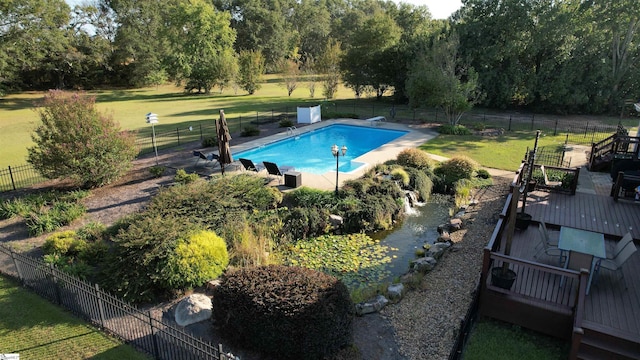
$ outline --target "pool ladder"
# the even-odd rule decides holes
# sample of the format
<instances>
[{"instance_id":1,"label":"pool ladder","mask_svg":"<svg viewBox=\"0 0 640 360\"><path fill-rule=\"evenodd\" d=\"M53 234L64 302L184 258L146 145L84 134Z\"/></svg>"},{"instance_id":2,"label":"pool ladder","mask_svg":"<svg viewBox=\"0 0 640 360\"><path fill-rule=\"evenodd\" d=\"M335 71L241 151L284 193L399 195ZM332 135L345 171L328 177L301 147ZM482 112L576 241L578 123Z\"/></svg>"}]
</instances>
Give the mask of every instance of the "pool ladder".
<instances>
[{"instance_id":1,"label":"pool ladder","mask_svg":"<svg viewBox=\"0 0 640 360\"><path fill-rule=\"evenodd\" d=\"M298 135L298 131L296 127L294 126L292 126L287 128L287 135L291 134L292 135Z\"/></svg>"}]
</instances>

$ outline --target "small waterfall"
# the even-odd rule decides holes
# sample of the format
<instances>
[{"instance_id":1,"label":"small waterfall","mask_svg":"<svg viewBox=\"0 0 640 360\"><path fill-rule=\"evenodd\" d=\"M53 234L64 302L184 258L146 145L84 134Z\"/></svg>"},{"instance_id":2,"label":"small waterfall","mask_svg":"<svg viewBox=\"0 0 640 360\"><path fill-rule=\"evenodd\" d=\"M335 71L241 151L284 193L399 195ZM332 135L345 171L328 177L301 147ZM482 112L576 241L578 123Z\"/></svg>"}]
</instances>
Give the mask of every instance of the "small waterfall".
<instances>
[{"instance_id":1,"label":"small waterfall","mask_svg":"<svg viewBox=\"0 0 640 360\"><path fill-rule=\"evenodd\" d=\"M415 193L411 191L405 191L405 197L404 206L405 214L408 215L416 215L418 212L414 207L418 205L419 204Z\"/></svg>"}]
</instances>

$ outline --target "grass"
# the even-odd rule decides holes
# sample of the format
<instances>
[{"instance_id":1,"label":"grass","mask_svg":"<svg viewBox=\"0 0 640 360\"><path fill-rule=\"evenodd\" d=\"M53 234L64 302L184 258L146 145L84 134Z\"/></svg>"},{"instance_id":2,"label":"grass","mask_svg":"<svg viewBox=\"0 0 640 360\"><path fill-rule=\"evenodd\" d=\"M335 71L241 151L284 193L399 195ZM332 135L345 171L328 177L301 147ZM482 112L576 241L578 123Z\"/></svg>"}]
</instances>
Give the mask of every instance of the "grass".
<instances>
[{"instance_id":1,"label":"grass","mask_svg":"<svg viewBox=\"0 0 640 360\"><path fill-rule=\"evenodd\" d=\"M146 356L120 341L106 335L100 331L34 294L22 288L15 282L4 276L0 276L0 353L17 353L24 359L135 359L149 359Z\"/></svg>"},{"instance_id":2,"label":"grass","mask_svg":"<svg viewBox=\"0 0 640 360\"><path fill-rule=\"evenodd\" d=\"M569 343L512 325L492 320L481 319L476 323L464 352L464 360L540 360L567 359L569 354Z\"/></svg>"},{"instance_id":3,"label":"grass","mask_svg":"<svg viewBox=\"0 0 640 360\"><path fill-rule=\"evenodd\" d=\"M473 159L485 167L507 170L514 170L518 168L525 155L527 148L533 148L535 141L535 133L524 131L513 131L497 137L485 137L474 135L441 135L420 146L420 149L433 154L449 157L460 155L464 155ZM553 136L542 133L537 146L543 147L559 146L564 144L564 135Z\"/></svg>"},{"instance_id":4,"label":"grass","mask_svg":"<svg viewBox=\"0 0 640 360\"><path fill-rule=\"evenodd\" d=\"M201 124L212 124L214 119L219 118L219 109L224 109L227 117L254 117L257 111L263 112L290 107L295 113L295 107L302 105L317 105L323 101L321 83L316 83L316 91L315 98L311 98L306 84L301 84L291 97L287 97L287 90L279 83L279 79L273 75L267 75L264 80L262 88L253 95L248 95L242 90L236 95L230 87L221 94L215 89L210 95L185 94L182 88L173 85L125 90L104 90L90 91L86 93L96 96L97 109L106 114L111 114L123 129L139 130L140 136L149 136L151 129L145 121L145 114L151 112L158 114L159 124L154 127L157 133L175 130L178 123L181 128L197 127ZM0 168L5 168L9 165L20 165L26 163L27 148L33 145L31 134L41 122L33 104L44 96L45 92L25 92L18 94L12 94L0 99L0 142L3 146L0 150ZM336 100L353 98L353 92L341 86L336 96Z\"/></svg>"}]
</instances>

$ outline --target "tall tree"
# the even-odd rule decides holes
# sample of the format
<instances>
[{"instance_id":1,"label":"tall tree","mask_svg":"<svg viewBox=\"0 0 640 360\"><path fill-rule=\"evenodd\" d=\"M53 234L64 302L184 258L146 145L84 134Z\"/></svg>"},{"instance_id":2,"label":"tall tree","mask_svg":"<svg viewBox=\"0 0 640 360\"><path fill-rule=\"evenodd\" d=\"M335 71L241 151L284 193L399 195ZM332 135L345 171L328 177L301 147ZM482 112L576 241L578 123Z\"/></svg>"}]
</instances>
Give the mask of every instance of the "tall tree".
<instances>
[{"instance_id":1,"label":"tall tree","mask_svg":"<svg viewBox=\"0 0 640 360\"><path fill-rule=\"evenodd\" d=\"M435 41L428 53L418 58L410 69L407 84L407 92L412 108L424 105L441 108L450 124L457 125L462 115L478 102L480 95L477 86L477 75L474 70L469 68L460 62L458 54L459 41L457 36L454 34L445 39Z\"/></svg>"},{"instance_id":2,"label":"tall tree","mask_svg":"<svg viewBox=\"0 0 640 360\"><path fill-rule=\"evenodd\" d=\"M323 74L322 78L323 94L326 99L332 99L337 91L340 83L340 59L342 55L341 44L331 38L326 45L325 50L322 55L318 60L316 67L319 73Z\"/></svg>"},{"instance_id":3,"label":"tall tree","mask_svg":"<svg viewBox=\"0 0 640 360\"><path fill-rule=\"evenodd\" d=\"M251 95L261 88L260 82L261 77L264 72L265 66L265 59L259 51L251 51L245 50L240 52L239 57L239 66L237 84Z\"/></svg>"},{"instance_id":4,"label":"tall tree","mask_svg":"<svg viewBox=\"0 0 640 360\"><path fill-rule=\"evenodd\" d=\"M195 89L209 93L213 86L228 82L229 74L234 72L233 43L235 39L235 33L230 27L230 14L216 11L212 5L202 0L181 0L172 10L167 22L166 31L170 49L170 67L175 75L178 82L185 81L187 90Z\"/></svg>"},{"instance_id":5,"label":"tall tree","mask_svg":"<svg viewBox=\"0 0 640 360\"><path fill-rule=\"evenodd\" d=\"M222 11L227 11L231 13L231 26L237 33L235 48L238 53L243 50L259 51L263 54L267 70L274 71L290 51L293 46L292 41L292 31L288 21L290 9L287 0L214 0L215 7Z\"/></svg>"},{"instance_id":6,"label":"tall tree","mask_svg":"<svg viewBox=\"0 0 640 360\"><path fill-rule=\"evenodd\" d=\"M383 95L392 80L385 77L386 69L389 65L388 58L384 56L386 51L397 44L401 35L400 29L392 18L381 12L377 12L372 16L366 19L360 27L356 28L349 40L350 44L341 62L341 69L343 73L343 78L347 86L354 90L356 96L360 97L366 87L373 88L379 98Z\"/></svg>"},{"instance_id":7,"label":"tall tree","mask_svg":"<svg viewBox=\"0 0 640 360\"><path fill-rule=\"evenodd\" d=\"M164 35L165 25L164 21L167 15L169 5L176 2L172 0L102 0L114 13L115 20L118 26L114 41L114 52L112 60L112 65L118 77L117 81L124 85L138 86L147 85L148 75L162 69L165 54L169 53Z\"/></svg>"},{"instance_id":8,"label":"tall tree","mask_svg":"<svg viewBox=\"0 0 640 360\"><path fill-rule=\"evenodd\" d=\"M51 65L48 69L42 69L43 65L48 64L51 60L58 61L58 65L64 66L63 59L68 52L74 52L72 41L73 34L69 31L70 7L62 0L24 0L22 1L6 1L0 2L0 52L0 88L25 88L35 86L39 89L38 82L30 83L31 78L45 76L51 79L51 73L56 71L55 65ZM25 80L25 76L30 78Z\"/></svg>"}]
</instances>

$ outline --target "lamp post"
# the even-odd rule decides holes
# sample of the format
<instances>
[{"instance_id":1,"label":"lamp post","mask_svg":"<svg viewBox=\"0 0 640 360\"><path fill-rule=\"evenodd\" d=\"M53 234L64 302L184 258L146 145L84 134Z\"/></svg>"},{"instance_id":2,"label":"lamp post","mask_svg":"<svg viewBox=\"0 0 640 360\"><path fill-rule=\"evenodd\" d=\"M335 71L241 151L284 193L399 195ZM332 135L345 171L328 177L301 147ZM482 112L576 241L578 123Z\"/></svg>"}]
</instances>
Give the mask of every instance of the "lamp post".
<instances>
[{"instance_id":1,"label":"lamp post","mask_svg":"<svg viewBox=\"0 0 640 360\"><path fill-rule=\"evenodd\" d=\"M347 151L347 147L343 145L339 150L338 145L334 144L331 149L333 155L336 159L336 183L335 192L337 196L338 190L338 186L339 166L339 157L341 156L345 156Z\"/></svg>"},{"instance_id":2,"label":"lamp post","mask_svg":"<svg viewBox=\"0 0 640 360\"><path fill-rule=\"evenodd\" d=\"M151 113L146 114L146 122L151 124L152 126L152 142L154 149L156 162L156 166L159 165L158 162L158 155L155 137L155 130L154 126L157 122L158 124L158 119L157 114L153 113L149 112Z\"/></svg>"}]
</instances>

